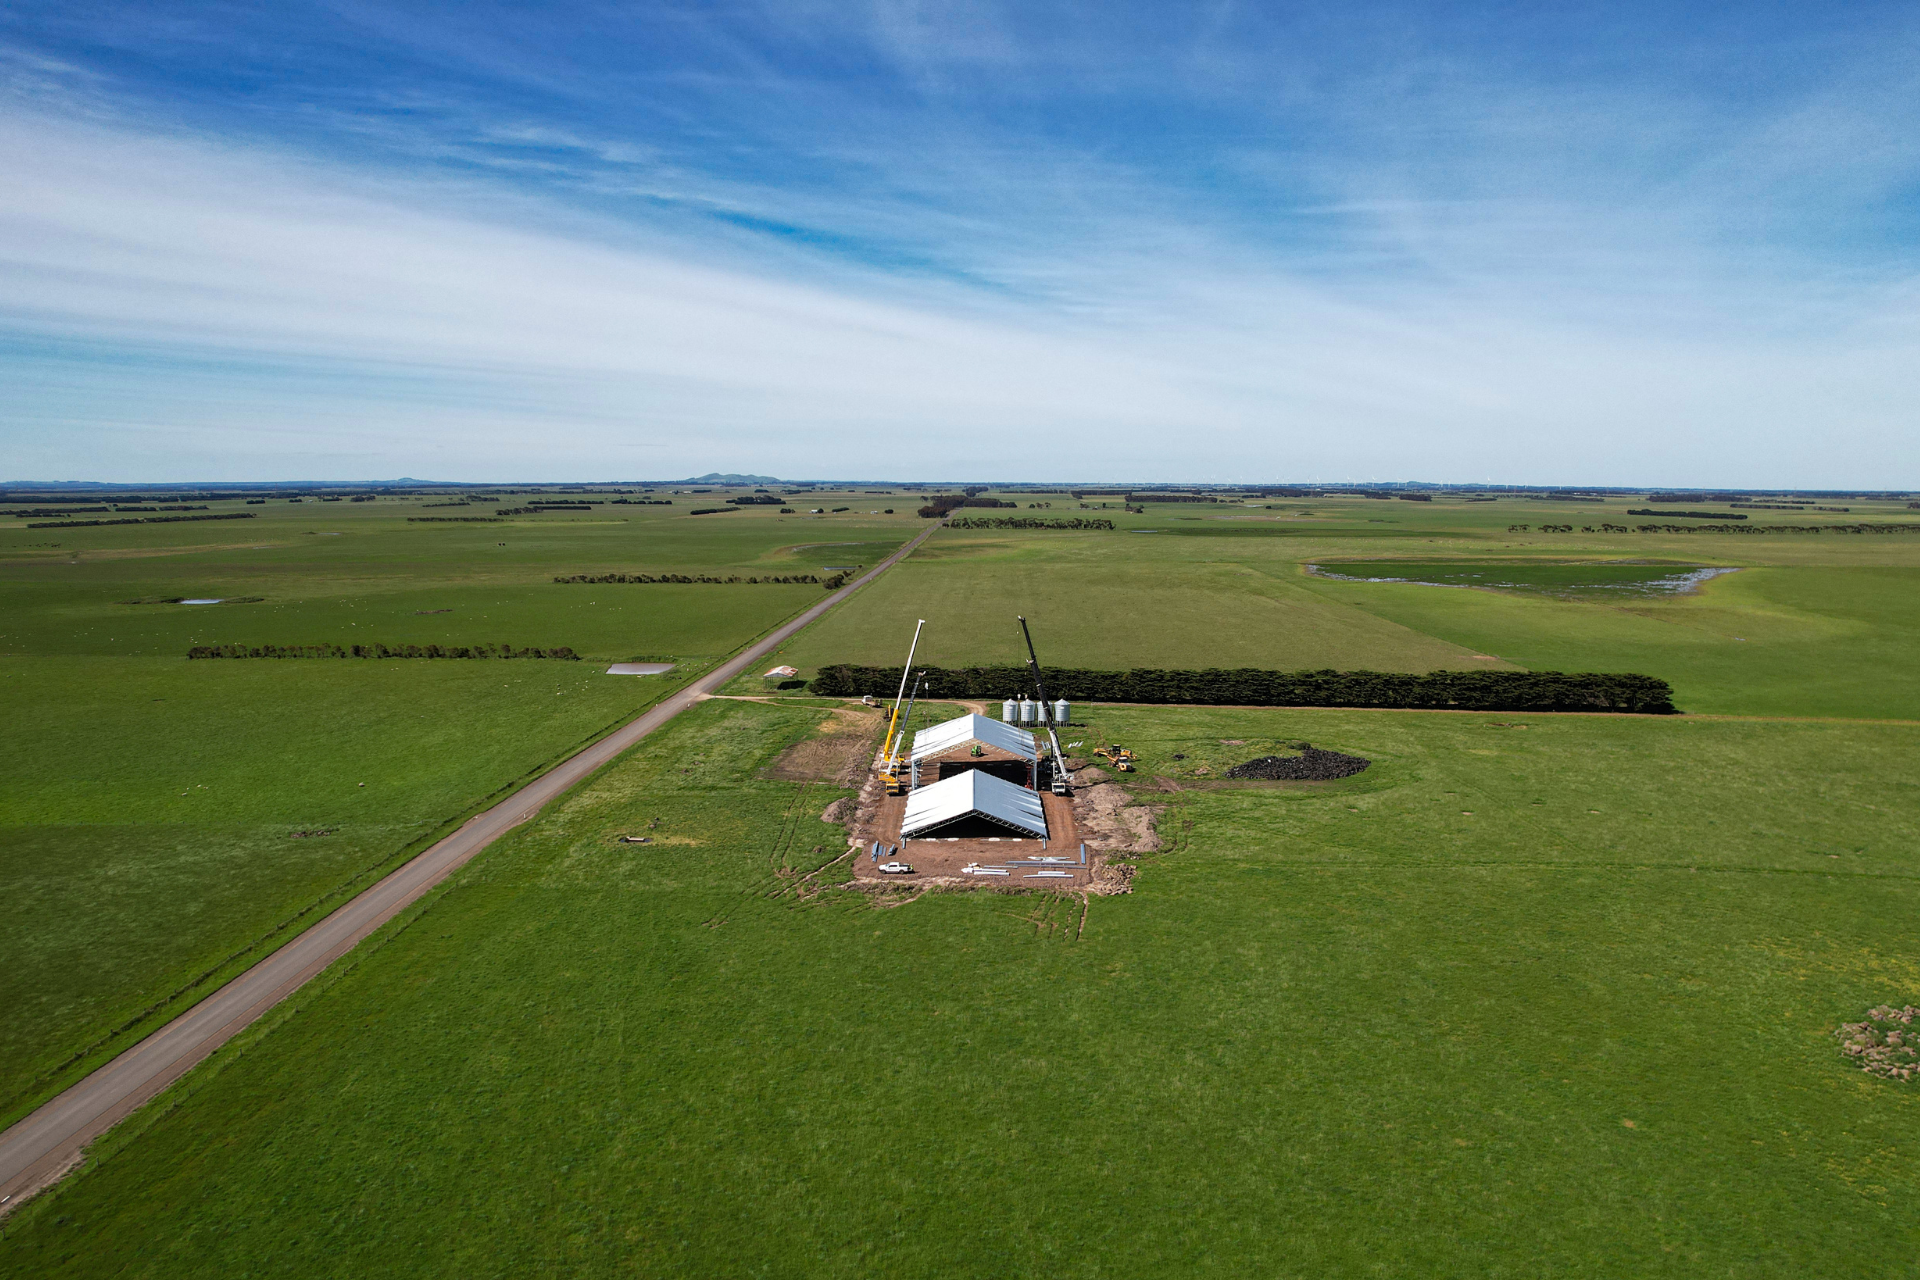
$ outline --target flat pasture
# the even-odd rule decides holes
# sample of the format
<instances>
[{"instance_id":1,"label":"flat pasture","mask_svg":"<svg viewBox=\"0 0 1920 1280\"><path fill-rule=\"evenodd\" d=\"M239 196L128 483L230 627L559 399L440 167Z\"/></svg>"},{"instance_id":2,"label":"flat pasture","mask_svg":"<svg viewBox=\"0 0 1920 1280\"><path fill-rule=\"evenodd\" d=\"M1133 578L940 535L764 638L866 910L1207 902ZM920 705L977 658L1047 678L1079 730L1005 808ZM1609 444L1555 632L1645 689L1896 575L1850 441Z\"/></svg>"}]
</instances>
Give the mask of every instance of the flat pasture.
<instances>
[{"instance_id":1,"label":"flat pasture","mask_svg":"<svg viewBox=\"0 0 1920 1280\"><path fill-rule=\"evenodd\" d=\"M1291 563L1295 548L1263 540L1156 540L1117 532L941 531L908 562L788 645L783 660L808 672L833 661L899 665L917 618L929 620L919 659L935 665L961 666L1026 660L1015 614L1028 616L1044 663L1086 667L1243 666L1291 669L1333 666L1408 671L1494 667L1466 647L1431 637L1358 608L1320 598L1273 568ZM1336 544L1315 538L1302 545L1311 553Z\"/></svg>"},{"instance_id":2,"label":"flat pasture","mask_svg":"<svg viewBox=\"0 0 1920 1280\"><path fill-rule=\"evenodd\" d=\"M1625 500L1557 509L1547 502L1411 503L1346 498L1243 509L1222 504L1171 504L1142 513L1068 510L1115 520L1116 532L944 530L895 575L791 642L782 658L807 674L831 662L899 664L916 618L929 619L920 659L944 667L1023 661L1015 613L1030 617L1043 663L1099 668L1498 669L1632 671L1669 680L1684 711L1721 714L1920 718L1920 534L1586 533L1581 528L1634 525ZM1680 596L1480 589L1387 582L1347 582L1313 574L1307 566L1383 561L1459 566L1485 560L1551 587L1590 562L1616 578L1691 566L1736 568ZM1881 504L1844 515L1760 512L1757 524L1860 522L1920 526L1904 508Z\"/></svg>"},{"instance_id":3,"label":"flat pasture","mask_svg":"<svg viewBox=\"0 0 1920 1280\"><path fill-rule=\"evenodd\" d=\"M504 790L627 719L748 640L821 598L812 585L559 585L552 577L576 572L807 573L843 555L873 564L917 528L903 519L804 519L757 511L691 518L679 507L594 508L594 517L521 517L495 524L408 524L408 516L445 514L425 498L364 502L210 506L265 513L249 520L37 530L0 523L0 693L12 715L0 759L0 956L16 996L0 1007L0 1119L10 1119L193 1002ZM584 660L186 660L193 644L361 644L571 646ZM666 657L679 665L664 679L605 676L606 661ZM184 606L171 598L219 598L230 603Z\"/></svg>"},{"instance_id":4,"label":"flat pasture","mask_svg":"<svg viewBox=\"0 0 1920 1280\"><path fill-rule=\"evenodd\" d=\"M1308 590L1421 631L1488 652L1530 669L1635 671L1669 680L1681 709L1697 713L1920 719L1920 567L1850 563L1838 556L1828 565L1757 565L1705 582L1694 595L1570 600L1534 594L1310 579Z\"/></svg>"},{"instance_id":5,"label":"flat pasture","mask_svg":"<svg viewBox=\"0 0 1920 1280\"><path fill-rule=\"evenodd\" d=\"M1093 709L1089 733L1138 745L1168 848L1140 858L1134 893L1085 905L1055 895L937 894L885 909L833 884L839 832L816 816L843 789L762 778L770 760L821 725L824 707L713 701L686 715L465 869L446 888L102 1145L96 1163L13 1219L0 1274L159 1276L260 1271L445 1274L1431 1275L1802 1275L1904 1268L1918 1227L1920 1093L1850 1069L1828 1032L1874 1003L1920 1001L1920 889L1910 759L1920 729L1898 725L1372 712ZM1296 738L1370 757L1372 769L1338 783L1219 788L1200 770Z\"/></svg>"}]
</instances>

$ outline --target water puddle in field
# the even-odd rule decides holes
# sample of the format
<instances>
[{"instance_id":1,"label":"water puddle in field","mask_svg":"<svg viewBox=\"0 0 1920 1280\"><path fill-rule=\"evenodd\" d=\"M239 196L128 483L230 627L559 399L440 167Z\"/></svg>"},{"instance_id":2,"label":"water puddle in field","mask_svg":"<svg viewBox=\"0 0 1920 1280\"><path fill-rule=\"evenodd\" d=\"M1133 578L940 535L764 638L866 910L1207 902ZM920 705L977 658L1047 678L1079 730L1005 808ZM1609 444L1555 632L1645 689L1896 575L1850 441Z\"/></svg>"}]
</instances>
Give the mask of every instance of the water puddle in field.
<instances>
[{"instance_id":1,"label":"water puddle in field","mask_svg":"<svg viewBox=\"0 0 1920 1280\"><path fill-rule=\"evenodd\" d=\"M179 603L185 605L208 605L222 603L222 598L189 598L187 599L181 599Z\"/></svg>"},{"instance_id":2,"label":"water puddle in field","mask_svg":"<svg viewBox=\"0 0 1920 1280\"><path fill-rule=\"evenodd\" d=\"M1311 574L1340 581L1485 588L1577 598L1636 596L1647 597L1689 594L1714 577L1737 572L1738 568L1632 562L1576 563L1525 563L1372 561L1308 564Z\"/></svg>"},{"instance_id":3,"label":"water puddle in field","mask_svg":"<svg viewBox=\"0 0 1920 1280\"><path fill-rule=\"evenodd\" d=\"M607 674L620 675L655 675L664 674L672 670L676 664L672 663L630 663L615 663L607 669Z\"/></svg>"}]
</instances>

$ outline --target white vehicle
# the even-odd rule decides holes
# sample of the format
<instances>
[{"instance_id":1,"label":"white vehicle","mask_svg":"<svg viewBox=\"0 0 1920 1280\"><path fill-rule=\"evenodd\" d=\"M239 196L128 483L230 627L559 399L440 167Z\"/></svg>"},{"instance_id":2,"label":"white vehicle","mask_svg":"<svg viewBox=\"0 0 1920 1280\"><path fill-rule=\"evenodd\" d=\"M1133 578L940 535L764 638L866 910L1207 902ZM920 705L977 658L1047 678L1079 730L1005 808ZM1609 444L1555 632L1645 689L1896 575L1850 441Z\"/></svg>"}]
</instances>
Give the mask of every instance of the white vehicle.
<instances>
[{"instance_id":1,"label":"white vehicle","mask_svg":"<svg viewBox=\"0 0 1920 1280\"><path fill-rule=\"evenodd\" d=\"M878 864L878 871L884 874L913 874L913 868L910 864L895 861Z\"/></svg>"}]
</instances>

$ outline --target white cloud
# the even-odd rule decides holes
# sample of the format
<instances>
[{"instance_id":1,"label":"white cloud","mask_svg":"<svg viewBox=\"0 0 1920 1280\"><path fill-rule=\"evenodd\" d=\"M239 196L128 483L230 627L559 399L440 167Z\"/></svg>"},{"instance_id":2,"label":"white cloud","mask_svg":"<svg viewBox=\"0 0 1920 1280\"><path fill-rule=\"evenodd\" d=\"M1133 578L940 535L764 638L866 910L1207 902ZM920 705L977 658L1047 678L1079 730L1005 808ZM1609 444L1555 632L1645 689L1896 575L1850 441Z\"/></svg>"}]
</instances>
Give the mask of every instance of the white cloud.
<instances>
[{"instance_id":1,"label":"white cloud","mask_svg":"<svg viewBox=\"0 0 1920 1280\"><path fill-rule=\"evenodd\" d=\"M1902 407L1920 350L1910 285L1768 275L1745 281L1686 237L1625 214L1549 201L1359 201L1336 210L1330 253L1288 254L1182 217L1179 199L1120 167L1084 160L1052 199L1085 234L1047 236L1026 210L953 249L973 277L1011 287L971 290L954 275L893 273L803 251L590 219L565 206L478 180L397 179L252 146L16 114L0 122L0 321L17 340L3 429L14 475L126 478L423 475L546 478L685 474L715 468L816 476L1226 478L1496 477L1514 482L1920 485L1920 448ZM907 184L965 168L996 191L1018 191L1035 160L972 151L902 163ZM802 201L820 224L905 225L912 201L850 199L840 210L819 193ZM527 125L503 136L645 164L650 152ZM1373 255L1391 270L1330 270Z\"/></svg>"}]
</instances>

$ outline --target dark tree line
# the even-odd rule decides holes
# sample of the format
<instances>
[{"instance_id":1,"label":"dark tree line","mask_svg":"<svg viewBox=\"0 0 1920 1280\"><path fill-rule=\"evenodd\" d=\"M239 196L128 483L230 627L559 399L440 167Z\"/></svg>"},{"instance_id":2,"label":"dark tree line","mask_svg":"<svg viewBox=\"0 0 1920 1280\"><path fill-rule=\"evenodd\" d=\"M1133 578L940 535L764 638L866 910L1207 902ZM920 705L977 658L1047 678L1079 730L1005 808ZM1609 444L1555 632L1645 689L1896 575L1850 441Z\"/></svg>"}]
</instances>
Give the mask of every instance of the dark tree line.
<instances>
[{"instance_id":1,"label":"dark tree line","mask_svg":"<svg viewBox=\"0 0 1920 1280\"><path fill-rule=\"evenodd\" d=\"M1070 530L1112 530L1114 526L1112 520L1089 518L1004 517L968 517L951 520L948 527L955 529L1043 529Z\"/></svg>"},{"instance_id":2,"label":"dark tree line","mask_svg":"<svg viewBox=\"0 0 1920 1280\"><path fill-rule=\"evenodd\" d=\"M954 510L965 507L988 508L1018 508L1017 502L980 497L971 492L964 494L933 495L918 511L919 516L926 518L944 518Z\"/></svg>"},{"instance_id":3,"label":"dark tree line","mask_svg":"<svg viewBox=\"0 0 1920 1280\"><path fill-rule=\"evenodd\" d=\"M194 646L188 653L188 659L247 658L471 659L486 658L521 658L579 660L580 656L569 647L515 647L509 644L456 646L373 643L344 646L332 644L306 645L265 645L251 646L236 644Z\"/></svg>"},{"instance_id":4,"label":"dark tree line","mask_svg":"<svg viewBox=\"0 0 1920 1280\"><path fill-rule=\"evenodd\" d=\"M757 584L810 585L822 583L823 579L818 575L725 576L677 574L609 573L557 576L553 579L556 583L575 584L638 584L661 583L684 584Z\"/></svg>"},{"instance_id":5,"label":"dark tree line","mask_svg":"<svg viewBox=\"0 0 1920 1280\"><path fill-rule=\"evenodd\" d=\"M811 574L748 576L625 573L557 575L553 582L564 584L753 584L776 585L820 585L829 590L836 589L855 576L858 570L844 570L823 576Z\"/></svg>"},{"instance_id":6,"label":"dark tree line","mask_svg":"<svg viewBox=\"0 0 1920 1280\"><path fill-rule=\"evenodd\" d=\"M1671 688L1664 680L1637 674L1484 671L1440 671L1418 674L1359 671L1280 671L1249 669L1103 671L1051 668L1043 672L1049 696L1077 701L1168 704L1643 713L1674 714ZM1031 693L1032 676L1024 666L996 666L959 669L925 668L924 696L998 699ZM889 695L900 686L901 669L840 664L822 668L809 689L823 696Z\"/></svg>"},{"instance_id":7,"label":"dark tree line","mask_svg":"<svg viewBox=\"0 0 1920 1280\"><path fill-rule=\"evenodd\" d=\"M215 513L217 514L137 517L111 519L31 523L27 525L28 529L83 527L94 526L246 519L255 518L255 513Z\"/></svg>"}]
</instances>

